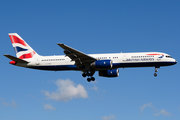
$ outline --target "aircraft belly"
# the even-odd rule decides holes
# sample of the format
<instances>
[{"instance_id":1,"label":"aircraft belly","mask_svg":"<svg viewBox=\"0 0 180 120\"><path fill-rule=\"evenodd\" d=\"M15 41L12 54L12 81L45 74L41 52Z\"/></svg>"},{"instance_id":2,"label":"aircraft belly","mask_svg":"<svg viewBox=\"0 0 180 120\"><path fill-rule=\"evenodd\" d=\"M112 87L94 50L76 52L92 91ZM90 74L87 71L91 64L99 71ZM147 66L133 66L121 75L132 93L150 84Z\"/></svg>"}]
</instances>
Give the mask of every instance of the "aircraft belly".
<instances>
[{"instance_id":1,"label":"aircraft belly","mask_svg":"<svg viewBox=\"0 0 180 120\"><path fill-rule=\"evenodd\" d=\"M117 68L130 67L147 67L162 66L168 66L173 65L176 63L174 62L128 62L126 63L113 63L113 68Z\"/></svg>"},{"instance_id":2,"label":"aircraft belly","mask_svg":"<svg viewBox=\"0 0 180 120\"><path fill-rule=\"evenodd\" d=\"M57 71L66 70L77 70L77 66L75 65L53 65L49 66L29 66L28 68L36 69L43 70Z\"/></svg>"}]
</instances>

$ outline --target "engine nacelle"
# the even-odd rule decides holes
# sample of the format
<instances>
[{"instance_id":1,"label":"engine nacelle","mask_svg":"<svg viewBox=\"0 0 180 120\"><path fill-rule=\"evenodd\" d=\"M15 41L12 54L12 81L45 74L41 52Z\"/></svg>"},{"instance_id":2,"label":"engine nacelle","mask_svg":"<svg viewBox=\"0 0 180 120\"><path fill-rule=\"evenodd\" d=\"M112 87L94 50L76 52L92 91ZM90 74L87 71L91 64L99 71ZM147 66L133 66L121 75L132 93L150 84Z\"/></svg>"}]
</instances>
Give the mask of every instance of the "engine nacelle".
<instances>
[{"instance_id":1,"label":"engine nacelle","mask_svg":"<svg viewBox=\"0 0 180 120\"><path fill-rule=\"evenodd\" d=\"M110 68L108 69L112 68L112 61L110 60L100 60L93 62L91 65L91 67L96 68Z\"/></svg>"},{"instance_id":2,"label":"engine nacelle","mask_svg":"<svg viewBox=\"0 0 180 120\"><path fill-rule=\"evenodd\" d=\"M119 70L117 69L113 69L111 70L100 70L99 72L99 76L106 77L118 77L119 75Z\"/></svg>"}]
</instances>

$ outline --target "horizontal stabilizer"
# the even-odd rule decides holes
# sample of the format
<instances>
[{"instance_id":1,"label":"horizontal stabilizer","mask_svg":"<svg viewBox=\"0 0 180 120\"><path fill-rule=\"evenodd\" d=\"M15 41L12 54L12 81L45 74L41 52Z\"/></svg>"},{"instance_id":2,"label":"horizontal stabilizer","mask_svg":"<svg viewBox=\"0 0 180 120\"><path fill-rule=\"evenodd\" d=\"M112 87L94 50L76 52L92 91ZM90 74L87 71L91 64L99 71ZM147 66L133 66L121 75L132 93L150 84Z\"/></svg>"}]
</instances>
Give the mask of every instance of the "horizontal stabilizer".
<instances>
[{"instance_id":1,"label":"horizontal stabilizer","mask_svg":"<svg viewBox=\"0 0 180 120\"><path fill-rule=\"evenodd\" d=\"M29 63L26 61L13 56L9 55L3 55L6 57L14 61L21 63Z\"/></svg>"}]
</instances>

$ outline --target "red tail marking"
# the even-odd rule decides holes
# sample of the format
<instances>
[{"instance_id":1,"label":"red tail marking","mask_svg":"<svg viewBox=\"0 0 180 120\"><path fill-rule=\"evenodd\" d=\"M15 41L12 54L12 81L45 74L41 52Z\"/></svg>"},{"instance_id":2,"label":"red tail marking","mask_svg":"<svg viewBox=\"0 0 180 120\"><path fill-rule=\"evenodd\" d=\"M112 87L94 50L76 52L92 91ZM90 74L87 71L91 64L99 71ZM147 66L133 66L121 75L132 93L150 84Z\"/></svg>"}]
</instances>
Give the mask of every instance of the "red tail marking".
<instances>
[{"instance_id":1,"label":"red tail marking","mask_svg":"<svg viewBox=\"0 0 180 120\"><path fill-rule=\"evenodd\" d=\"M22 59L25 59L32 58L36 52L34 50L33 52L26 54L23 55L18 58Z\"/></svg>"},{"instance_id":2,"label":"red tail marking","mask_svg":"<svg viewBox=\"0 0 180 120\"><path fill-rule=\"evenodd\" d=\"M21 39L14 35L9 35L10 38L12 43L19 43L25 46L29 46L24 42L26 41L21 40Z\"/></svg>"}]
</instances>

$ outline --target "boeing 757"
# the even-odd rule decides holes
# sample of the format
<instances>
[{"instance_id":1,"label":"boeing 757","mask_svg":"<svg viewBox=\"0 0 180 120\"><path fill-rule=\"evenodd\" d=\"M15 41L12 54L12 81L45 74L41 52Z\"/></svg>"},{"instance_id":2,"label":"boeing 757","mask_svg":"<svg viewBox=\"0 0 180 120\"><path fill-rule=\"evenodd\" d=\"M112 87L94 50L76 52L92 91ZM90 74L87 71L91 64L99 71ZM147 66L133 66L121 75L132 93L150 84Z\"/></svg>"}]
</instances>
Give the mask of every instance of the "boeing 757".
<instances>
[{"instance_id":1,"label":"boeing 757","mask_svg":"<svg viewBox=\"0 0 180 120\"><path fill-rule=\"evenodd\" d=\"M99 54L86 54L75 49L64 44L60 43L56 44L59 45L63 50L64 48L64 54L66 55L48 56L42 56L37 54L17 33L9 33L9 36L16 53L16 57L9 55L5 54L6 57L12 60L9 63L17 66L29 68L42 70L57 71L69 70L82 71L82 75L83 77L87 77L88 82L96 80L93 76L96 71L98 71L99 75L99 76L106 77L117 77L119 76L119 72L118 68L139 67L155 67L155 71L154 75L156 78L158 72L157 68L159 68L162 66L168 66L173 65L177 63L177 61L169 55L165 53L159 52L150 52L128 53L121 53Z\"/></svg>"}]
</instances>

